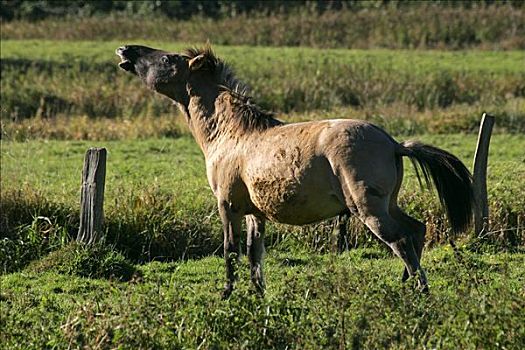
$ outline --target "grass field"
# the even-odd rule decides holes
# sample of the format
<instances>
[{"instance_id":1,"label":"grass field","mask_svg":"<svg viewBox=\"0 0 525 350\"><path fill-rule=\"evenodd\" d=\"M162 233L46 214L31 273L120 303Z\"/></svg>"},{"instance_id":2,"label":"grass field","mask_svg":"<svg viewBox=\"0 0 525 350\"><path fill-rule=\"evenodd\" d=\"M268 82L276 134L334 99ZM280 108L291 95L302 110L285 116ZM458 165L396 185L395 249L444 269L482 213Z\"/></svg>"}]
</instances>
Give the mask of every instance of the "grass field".
<instances>
[{"instance_id":1,"label":"grass field","mask_svg":"<svg viewBox=\"0 0 525 350\"><path fill-rule=\"evenodd\" d=\"M95 349L128 348L183 349L304 349L381 348L404 349L426 348L441 349L521 349L525 341L525 291L523 286L525 257L523 253L477 254L463 248L454 251L443 246L428 252L423 260L430 278L431 295L422 295L413 291L411 280L404 285L399 281L402 267L399 261L376 249L358 249L340 256L314 254L300 251L272 250L267 257L266 271L268 290L263 299L257 297L250 287L247 262L242 259L239 286L228 301L220 301L224 270L222 260L217 257L182 262L162 263L154 262L138 266L131 281L121 282L115 279L85 277L82 272L102 262L81 258L80 248L67 248L22 272L1 276L1 347L6 349L77 348L85 347ZM57 264L60 254L74 256L82 266L68 270Z\"/></svg>"},{"instance_id":2,"label":"grass field","mask_svg":"<svg viewBox=\"0 0 525 350\"><path fill-rule=\"evenodd\" d=\"M224 57L235 66L240 65L246 69L250 66L257 66L259 62L277 61L271 65L286 62L291 65L309 62L342 63L346 64L366 62L372 65L389 66L395 70L403 71L411 70L421 73L429 73L436 70L442 70L480 72L488 74L511 73L524 73L525 69L520 64L525 56L521 50L513 51L477 51L473 50L453 51L436 51L390 50L386 49L366 50L331 49L323 50L307 47L282 47L234 46L214 45L217 54ZM81 61L88 63L118 63L119 59L114 53L116 48L126 43L134 43L138 44L137 39L125 42L121 40L101 41L65 41L43 40L2 40L0 59L24 59L34 61L48 61L62 63ZM143 40L138 40L145 45L161 48L171 51L179 52L184 49L204 42L186 43L165 41Z\"/></svg>"}]
</instances>

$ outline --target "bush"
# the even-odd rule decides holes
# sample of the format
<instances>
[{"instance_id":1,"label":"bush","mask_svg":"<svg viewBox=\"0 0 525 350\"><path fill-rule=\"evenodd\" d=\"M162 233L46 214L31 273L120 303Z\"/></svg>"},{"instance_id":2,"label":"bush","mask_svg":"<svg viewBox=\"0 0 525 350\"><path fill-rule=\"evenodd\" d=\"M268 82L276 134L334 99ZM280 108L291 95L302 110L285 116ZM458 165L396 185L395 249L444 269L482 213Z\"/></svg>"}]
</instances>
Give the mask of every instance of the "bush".
<instances>
[{"instance_id":1,"label":"bush","mask_svg":"<svg viewBox=\"0 0 525 350\"><path fill-rule=\"evenodd\" d=\"M2 235L0 242L0 274L15 271L25 266L31 261L41 257L69 242L72 232L67 231L79 226L75 223L79 215L66 206L48 201L39 191L30 190L26 187L17 190L7 191L2 191L0 206L0 231Z\"/></svg>"},{"instance_id":2,"label":"bush","mask_svg":"<svg viewBox=\"0 0 525 350\"><path fill-rule=\"evenodd\" d=\"M37 273L52 272L90 278L97 278L116 279L120 281L126 281L130 280L136 271L134 266L126 260L124 256L106 244L100 243L88 246L80 243L73 242L41 259L30 264L26 270Z\"/></svg>"}]
</instances>

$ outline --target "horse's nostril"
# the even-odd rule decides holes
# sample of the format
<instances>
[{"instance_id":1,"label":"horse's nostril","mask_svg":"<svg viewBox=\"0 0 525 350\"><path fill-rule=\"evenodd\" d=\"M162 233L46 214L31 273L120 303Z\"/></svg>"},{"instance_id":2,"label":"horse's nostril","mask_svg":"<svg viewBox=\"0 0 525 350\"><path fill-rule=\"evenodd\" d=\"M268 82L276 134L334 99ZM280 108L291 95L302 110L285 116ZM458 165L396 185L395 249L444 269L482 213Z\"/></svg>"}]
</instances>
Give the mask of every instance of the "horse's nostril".
<instances>
[{"instance_id":1,"label":"horse's nostril","mask_svg":"<svg viewBox=\"0 0 525 350\"><path fill-rule=\"evenodd\" d=\"M119 54L123 54L128 50L128 46L122 46L118 48L117 47L116 53Z\"/></svg>"}]
</instances>

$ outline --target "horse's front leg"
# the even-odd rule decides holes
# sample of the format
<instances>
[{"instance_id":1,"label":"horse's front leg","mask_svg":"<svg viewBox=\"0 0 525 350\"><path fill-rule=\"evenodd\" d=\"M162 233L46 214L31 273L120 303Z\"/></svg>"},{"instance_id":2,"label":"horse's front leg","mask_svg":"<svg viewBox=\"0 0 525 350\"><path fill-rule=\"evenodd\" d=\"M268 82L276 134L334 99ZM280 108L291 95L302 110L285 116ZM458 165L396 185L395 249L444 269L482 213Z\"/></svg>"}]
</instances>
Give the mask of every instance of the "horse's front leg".
<instances>
[{"instance_id":1,"label":"horse's front leg","mask_svg":"<svg viewBox=\"0 0 525 350\"><path fill-rule=\"evenodd\" d=\"M251 279L258 293L262 295L264 294L265 285L263 271L263 259L265 251L264 242L265 220L252 215L246 215L247 233L247 254L249 258L250 265Z\"/></svg>"},{"instance_id":2,"label":"horse's front leg","mask_svg":"<svg viewBox=\"0 0 525 350\"><path fill-rule=\"evenodd\" d=\"M241 229L241 221L242 215L239 214L228 201L223 200L219 200L219 213L223 225L224 237L224 256L226 264L226 273L227 281L223 293L223 300L229 297L233 290L234 284L237 278L236 268L238 264L239 256L239 249Z\"/></svg>"}]
</instances>

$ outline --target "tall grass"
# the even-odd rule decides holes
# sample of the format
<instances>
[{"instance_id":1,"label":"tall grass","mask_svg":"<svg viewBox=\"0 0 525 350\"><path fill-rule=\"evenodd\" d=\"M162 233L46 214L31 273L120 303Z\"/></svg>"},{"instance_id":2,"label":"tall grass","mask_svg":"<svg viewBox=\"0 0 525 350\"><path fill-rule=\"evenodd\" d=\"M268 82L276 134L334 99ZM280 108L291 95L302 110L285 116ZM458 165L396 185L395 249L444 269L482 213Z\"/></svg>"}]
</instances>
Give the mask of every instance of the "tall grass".
<instances>
[{"instance_id":1,"label":"tall grass","mask_svg":"<svg viewBox=\"0 0 525 350\"><path fill-rule=\"evenodd\" d=\"M420 111L412 107L398 104L364 108L352 107L334 108L330 110L316 110L286 113L277 115L279 119L286 122L298 122L325 119L345 118L367 120L383 128L392 134L408 136L426 133L437 134L444 134L461 132L468 133L477 133L481 114L487 111L496 116L497 120L493 133L498 134L519 134L525 132L525 120L524 116L525 99L512 99L502 105L486 106L478 106L458 105L443 109ZM60 114L48 118L38 117L19 120L1 120L1 136L4 141L24 141L41 139L48 140L89 140L93 141L116 140L141 140L153 138L176 137L189 134L188 126L183 116L173 108L171 112L152 116L142 116L126 118L120 117L109 118L105 117L92 118L86 115L75 116Z\"/></svg>"},{"instance_id":2,"label":"tall grass","mask_svg":"<svg viewBox=\"0 0 525 350\"><path fill-rule=\"evenodd\" d=\"M506 130L520 132L524 131L525 108L523 102L525 94L525 71L520 63L525 59L522 52L489 53L471 52L449 53L440 52L364 51L226 47L218 46L218 51L238 72L238 76L251 86L254 101L265 108L283 113L350 108L363 115L382 114L377 112L401 110L422 115L429 111L435 115L442 113L449 118L455 114L453 126L464 131L473 130L481 110L504 116ZM165 99L152 93L142 86L138 80L117 68L113 50L122 43L81 42L77 43L8 41L2 43L2 62L1 99L2 119L18 121L36 116L44 119L62 115L79 115L94 118L122 118L148 117L172 113L175 108ZM177 50L184 46L159 43L151 43L156 46Z\"/></svg>"}]
</instances>

